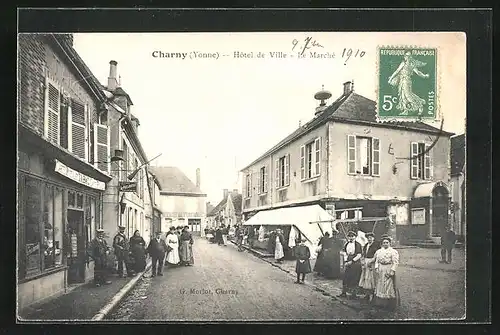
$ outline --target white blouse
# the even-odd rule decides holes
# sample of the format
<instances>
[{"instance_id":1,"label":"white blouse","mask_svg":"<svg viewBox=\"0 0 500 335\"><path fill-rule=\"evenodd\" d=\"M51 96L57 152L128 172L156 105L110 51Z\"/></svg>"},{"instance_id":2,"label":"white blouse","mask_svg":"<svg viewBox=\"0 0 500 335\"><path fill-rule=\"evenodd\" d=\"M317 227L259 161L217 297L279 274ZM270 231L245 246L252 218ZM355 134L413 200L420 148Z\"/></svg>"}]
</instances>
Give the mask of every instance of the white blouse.
<instances>
[{"instance_id":1,"label":"white blouse","mask_svg":"<svg viewBox=\"0 0 500 335\"><path fill-rule=\"evenodd\" d=\"M399 263L399 254L396 250L391 247L390 247L386 249L382 248L376 251L375 256L375 267L377 269L381 263L381 265L386 265L391 264L391 270L395 271Z\"/></svg>"}]
</instances>

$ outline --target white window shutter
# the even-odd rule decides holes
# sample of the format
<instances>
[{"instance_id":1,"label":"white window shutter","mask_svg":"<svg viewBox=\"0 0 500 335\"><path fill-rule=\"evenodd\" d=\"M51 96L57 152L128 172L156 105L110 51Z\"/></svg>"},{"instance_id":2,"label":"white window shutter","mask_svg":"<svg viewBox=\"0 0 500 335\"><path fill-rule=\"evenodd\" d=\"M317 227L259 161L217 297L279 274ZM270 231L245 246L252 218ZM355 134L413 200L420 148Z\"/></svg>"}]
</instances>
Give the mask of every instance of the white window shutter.
<instances>
[{"instance_id":1,"label":"white window shutter","mask_svg":"<svg viewBox=\"0 0 500 335\"><path fill-rule=\"evenodd\" d=\"M430 146L427 142L425 145L424 165L424 170L425 176L424 174L425 179L432 179L432 166L431 151Z\"/></svg>"},{"instance_id":2,"label":"white window shutter","mask_svg":"<svg viewBox=\"0 0 500 335\"><path fill-rule=\"evenodd\" d=\"M301 180L304 180L306 176L305 173L305 147L304 145L300 147L301 166Z\"/></svg>"},{"instance_id":3,"label":"white window shutter","mask_svg":"<svg viewBox=\"0 0 500 335\"><path fill-rule=\"evenodd\" d=\"M94 126L94 161L95 161L94 165L100 170L109 174L110 172L110 165L109 163L110 155L109 136L110 138L109 130L107 126L95 123Z\"/></svg>"},{"instance_id":4,"label":"white window shutter","mask_svg":"<svg viewBox=\"0 0 500 335\"><path fill-rule=\"evenodd\" d=\"M411 153L410 158L411 156L410 165L411 163L410 169L411 175L411 179L417 179L418 177L418 168L419 170L418 161L418 142L411 142Z\"/></svg>"},{"instance_id":5,"label":"white window shutter","mask_svg":"<svg viewBox=\"0 0 500 335\"><path fill-rule=\"evenodd\" d=\"M244 198L248 197L247 196L247 188L248 178L246 174L245 177L242 189L242 193Z\"/></svg>"},{"instance_id":6,"label":"white window shutter","mask_svg":"<svg viewBox=\"0 0 500 335\"><path fill-rule=\"evenodd\" d=\"M321 153L321 137L315 139L315 145L314 143L315 149L314 163L315 169L315 176L319 176L320 175Z\"/></svg>"},{"instance_id":7,"label":"white window shutter","mask_svg":"<svg viewBox=\"0 0 500 335\"><path fill-rule=\"evenodd\" d=\"M276 159L275 162L275 188L279 188L280 186L280 163L279 165L280 160L278 159Z\"/></svg>"},{"instance_id":8,"label":"white window shutter","mask_svg":"<svg viewBox=\"0 0 500 335\"><path fill-rule=\"evenodd\" d=\"M290 183L290 154L288 154L285 156L284 163L284 175L285 173L284 182L287 187Z\"/></svg>"},{"instance_id":9,"label":"white window shutter","mask_svg":"<svg viewBox=\"0 0 500 335\"><path fill-rule=\"evenodd\" d=\"M71 135L70 133L71 141L71 145L70 149L73 154L83 159L87 159L87 143L86 141L87 137L87 133L85 125L86 123L86 110L85 105L80 103L75 100L71 99Z\"/></svg>"},{"instance_id":10,"label":"white window shutter","mask_svg":"<svg viewBox=\"0 0 500 335\"><path fill-rule=\"evenodd\" d=\"M256 193L257 195L261 193L262 189L261 191L261 182L262 168L258 170L257 177L257 182Z\"/></svg>"},{"instance_id":11,"label":"white window shutter","mask_svg":"<svg viewBox=\"0 0 500 335\"><path fill-rule=\"evenodd\" d=\"M354 135L347 135L347 156L348 174L352 174L355 175L356 173L356 136Z\"/></svg>"},{"instance_id":12,"label":"white window shutter","mask_svg":"<svg viewBox=\"0 0 500 335\"><path fill-rule=\"evenodd\" d=\"M53 81L49 77L45 77L45 111L44 134L48 141L55 144L60 145L60 94L59 86Z\"/></svg>"},{"instance_id":13,"label":"white window shutter","mask_svg":"<svg viewBox=\"0 0 500 335\"><path fill-rule=\"evenodd\" d=\"M268 171L267 167L265 167L264 176L264 192L266 193L268 190Z\"/></svg>"},{"instance_id":14,"label":"white window shutter","mask_svg":"<svg viewBox=\"0 0 500 335\"><path fill-rule=\"evenodd\" d=\"M377 138L372 138L372 175L375 176L379 176L380 174L380 140Z\"/></svg>"}]
</instances>

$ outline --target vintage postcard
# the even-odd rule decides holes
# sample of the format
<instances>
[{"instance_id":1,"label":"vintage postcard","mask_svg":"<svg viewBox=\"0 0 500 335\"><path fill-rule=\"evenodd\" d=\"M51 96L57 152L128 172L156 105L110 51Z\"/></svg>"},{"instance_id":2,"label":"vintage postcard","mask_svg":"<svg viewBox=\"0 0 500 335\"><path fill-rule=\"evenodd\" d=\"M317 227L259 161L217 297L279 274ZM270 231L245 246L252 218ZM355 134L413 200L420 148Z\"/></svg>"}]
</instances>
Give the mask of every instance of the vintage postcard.
<instances>
[{"instance_id":1,"label":"vintage postcard","mask_svg":"<svg viewBox=\"0 0 500 335\"><path fill-rule=\"evenodd\" d=\"M203 33L23 33L18 35L18 178L17 295L18 321L200 321L261 321L460 320L466 317L465 125L466 121L466 34L461 32L315 32Z\"/></svg>"}]
</instances>

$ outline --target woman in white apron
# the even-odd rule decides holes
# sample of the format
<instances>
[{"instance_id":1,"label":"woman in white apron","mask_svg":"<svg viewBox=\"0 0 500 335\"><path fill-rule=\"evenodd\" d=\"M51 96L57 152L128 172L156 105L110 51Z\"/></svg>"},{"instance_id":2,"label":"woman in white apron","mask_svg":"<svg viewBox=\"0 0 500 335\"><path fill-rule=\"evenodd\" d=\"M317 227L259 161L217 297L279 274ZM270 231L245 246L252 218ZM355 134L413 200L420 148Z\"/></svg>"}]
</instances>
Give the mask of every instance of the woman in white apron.
<instances>
[{"instance_id":1,"label":"woman in white apron","mask_svg":"<svg viewBox=\"0 0 500 335\"><path fill-rule=\"evenodd\" d=\"M177 234L168 234L166 238L166 241L168 252L166 260L169 265L177 265L180 263L179 250L179 240Z\"/></svg>"}]
</instances>

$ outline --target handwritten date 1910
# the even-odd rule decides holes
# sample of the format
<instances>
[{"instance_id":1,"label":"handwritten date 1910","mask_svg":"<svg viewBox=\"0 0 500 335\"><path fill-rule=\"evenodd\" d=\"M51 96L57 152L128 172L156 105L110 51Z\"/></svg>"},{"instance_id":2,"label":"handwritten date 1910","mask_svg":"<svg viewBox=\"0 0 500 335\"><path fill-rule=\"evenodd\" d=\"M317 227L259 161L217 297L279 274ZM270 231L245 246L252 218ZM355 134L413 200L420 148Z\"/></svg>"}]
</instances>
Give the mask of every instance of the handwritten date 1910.
<instances>
[{"instance_id":1,"label":"handwritten date 1910","mask_svg":"<svg viewBox=\"0 0 500 335\"><path fill-rule=\"evenodd\" d=\"M292 46L292 51L297 51L299 55L303 55L306 50L314 47L318 47L323 48L323 46L315 40L311 39L313 38L309 36L304 39L304 41L300 43L296 38L292 42L293 48ZM297 50L295 49L297 46Z\"/></svg>"},{"instance_id":2,"label":"handwritten date 1910","mask_svg":"<svg viewBox=\"0 0 500 335\"><path fill-rule=\"evenodd\" d=\"M365 54L365 51L358 49L354 50L350 48L349 49L345 48L344 47L342 54L342 58L345 59L344 64L345 66L347 62L351 57L357 58L356 57L362 58Z\"/></svg>"}]
</instances>

